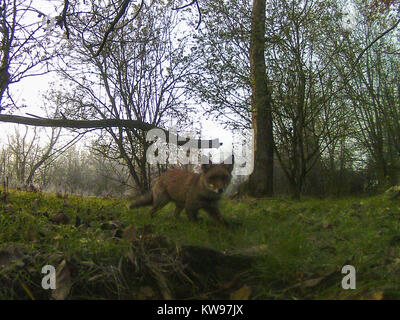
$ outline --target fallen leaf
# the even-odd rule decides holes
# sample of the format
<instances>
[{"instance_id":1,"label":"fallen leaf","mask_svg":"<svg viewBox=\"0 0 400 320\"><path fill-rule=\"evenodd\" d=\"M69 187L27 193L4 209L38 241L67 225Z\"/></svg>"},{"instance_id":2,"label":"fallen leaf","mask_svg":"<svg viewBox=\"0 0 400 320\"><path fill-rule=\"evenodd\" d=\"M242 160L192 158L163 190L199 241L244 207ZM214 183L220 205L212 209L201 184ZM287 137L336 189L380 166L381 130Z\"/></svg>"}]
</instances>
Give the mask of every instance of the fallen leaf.
<instances>
[{"instance_id":1,"label":"fallen leaf","mask_svg":"<svg viewBox=\"0 0 400 320\"><path fill-rule=\"evenodd\" d=\"M235 291L230 294L230 300L248 300L250 296L251 292L251 290L249 286L245 285L239 289Z\"/></svg>"},{"instance_id":2,"label":"fallen leaf","mask_svg":"<svg viewBox=\"0 0 400 320\"><path fill-rule=\"evenodd\" d=\"M384 292L383 291L379 291L374 293L373 294L371 297L372 300L382 300L384 295Z\"/></svg>"},{"instance_id":3,"label":"fallen leaf","mask_svg":"<svg viewBox=\"0 0 400 320\"><path fill-rule=\"evenodd\" d=\"M129 241L133 241L136 240L137 236L136 231L133 225L130 225L124 229L122 233L122 238Z\"/></svg>"},{"instance_id":4,"label":"fallen leaf","mask_svg":"<svg viewBox=\"0 0 400 320\"><path fill-rule=\"evenodd\" d=\"M7 204L4 209L4 212L9 213L11 213L15 211L15 207L14 209L13 205L9 204Z\"/></svg>"},{"instance_id":5,"label":"fallen leaf","mask_svg":"<svg viewBox=\"0 0 400 320\"><path fill-rule=\"evenodd\" d=\"M11 245L7 247L6 247L2 250L0 250L0 269L4 269L4 268L13 266L15 267L22 268L25 264L23 261L23 255L18 248L12 245Z\"/></svg>"},{"instance_id":6,"label":"fallen leaf","mask_svg":"<svg viewBox=\"0 0 400 320\"><path fill-rule=\"evenodd\" d=\"M64 259L57 268L56 271L56 289L53 291L52 296L55 300L65 300L69 293L72 285L70 270L67 264L67 261Z\"/></svg>"},{"instance_id":7,"label":"fallen leaf","mask_svg":"<svg viewBox=\"0 0 400 320\"><path fill-rule=\"evenodd\" d=\"M141 287L137 296L138 301L139 300L142 300L154 298L155 294L154 289L149 286L143 286L145 287Z\"/></svg>"},{"instance_id":8,"label":"fallen leaf","mask_svg":"<svg viewBox=\"0 0 400 320\"><path fill-rule=\"evenodd\" d=\"M56 224L68 224L69 220L68 215L67 217L63 211L60 211L57 213L49 219L52 222Z\"/></svg>"},{"instance_id":9,"label":"fallen leaf","mask_svg":"<svg viewBox=\"0 0 400 320\"><path fill-rule=\"evenodd\" d=\"M107 222L101 224L100 227L103 230L114 230L118 228L118 226L115 222L111 221L107 221Z\"/></svg>"},{"instance_id":10,"label":"fallen leaf","mask_svg":"<svg viewBox=\"0 0 400 320\"><path fill-rule=\"evenodd\" d=\"M396 199L400 194L400 186L393 186L384 192L384 197L391 200Z\"/></svg>"},{"instance_id":11,"label":"fallen leaf","mask_svg":"<svg viewBox=\"0 0 400 320\"><path fill-rule=\"evenodd\" d=\"M314 287L321 283L321 281L325 279L325 277L321 277L317 278L311 279L301 282L300 285L302 287Z\"/></svg>"},{"instance_id":12,"label":"fallen leaf","mask_svg":"<svg viewBox=\"0 0 400 320\"><path fill-rule=\"evenodd\" d=\"M104 276L103 274L100 274L96 275L88 279L88 282L98 281L97 280L105 277Z\"/></svg>"},{"instance_id":13,"label":"fallen leaf","mask_svg":"<svg viewBox=\"0 0 400 320\"><path fill-rule=\"evenodd\" d=\"M165 276L159 271L155 269L152 269L151 272L157 282L159 288L163 297L163 299L167 300L171 300L174 299L171 291L169 287L168 282Z\"/></svg>"},{"instance_id":14,"label":"fallen leaf","mask_svg":"<svg viewBox=\"0 0 400 320\"><path fill-rule=\"evenodd\" d=\"M235 250L231 253L235 254L239 254L248 256L252 256L265 255L268 251L268 246L264 244L261 244L261 245Z\"/></svg>"},{"instance_id":15,"label":"fallen leaf","mask_svg":"<svg viewBox=\"0 0 400 320\"><path fill-rule=\"evenodd\" d=\"M327 245L320 248L321 252L323 250L325 250L333 254L335 254L337 252L336 248L329 245Z\"/></svg>"},{"instance_id":16,"label":"fallen leaf","mask_svg":"<svg viewBox=\"0 0 400 320\"><path fill-rule=\"evenodd\" d=\"M288 288L289 289L291 289L301 287L306 288L310 288L314 287L318 285L329 278L336 273L337 273L337 270L333 270L326 273L323 276L307 280L301 282L296 284L295 285Z\"/></svg>"},{"instance_id":17,"label":"fallen leaf","mask_svg":"<svg viewBox=\"0 0 400 320\"><path fill-rule=\"evenodd\" d=\"M325 221L322 223L322 227L325 229L332 227L332 224L328 223L330 222Z\"/></svg>"}]
</instances>

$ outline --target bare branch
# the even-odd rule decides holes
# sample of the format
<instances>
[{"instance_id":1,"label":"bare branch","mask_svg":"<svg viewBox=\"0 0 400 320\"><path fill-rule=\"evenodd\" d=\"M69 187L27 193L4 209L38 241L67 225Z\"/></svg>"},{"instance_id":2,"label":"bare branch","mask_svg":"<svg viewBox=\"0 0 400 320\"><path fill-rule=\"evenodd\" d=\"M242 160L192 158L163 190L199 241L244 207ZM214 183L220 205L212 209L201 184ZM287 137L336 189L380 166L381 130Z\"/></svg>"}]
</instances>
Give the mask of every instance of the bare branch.
<instances>
[{"instance_id":1,"label":"bare branch","mask_svg":"<svg viewBox=\"0 0 400 320\"><path fill-rule=\"evenodd\" d=\"M202 20L202 16L200 7L198 3L198 0L193 0L192 2L183 6L177 8L171 9L174 10L180 10L191 6L195 3L198 11L199 17L198 23L195 29L197 30L198 29L200 25Z\"/></svg>"},{"instance_id":2,"label":"bare branch","mask_svg":"<svg viewBox=\"0 0 400 320\"><path fill-rule=\"evenodd\" d=\"M28 125L46 127L79 128L77 129L90 128L98 128L123 127L129 129L137 129L147 131L153 129L161 129L167 136L167 142L171 142L176 141L179 146L186 144L189 140L188 138L182 141L179 141L183 139L171 133L168 130L160 128L150 124L136 120L104 119L106 120L81 120L59 119L34 118L12 115L0 115L0 122L8 122ZM217 148L223 143L220 143L218 138L211 140L201 140L195 139L194 141L197 145L198 148ZM172 141L168 140L172 137Z\"/></svg>"},{"instance_id":3,"label":"bare branch","mask_svg":"<svg viewBox=\"0 0 400 320\"><path fill-rule=\"evenodd\" d=\"M70 33L68 25L66 20L67 12L69 5L69 0L64 0L64 7L61 16L57 17L57 23L55 23L61 27L61 29L64 25L66 33L66 38L69 39L70 37Z\"/></svg>"},{"instance_id":4,"label":"bare branch","mask_svg":"<svg viewBox=\"0 0 400 320\"><path fill-rule=\"evenodd\" d=\"M400 18L393 26L382 33L377 37L368 45L366 46L358 56L354 64L355 65L357 65L359 61L365 52L370 48L380 39L393 30L399 25L400 21Z\"/></svg>"},{"instance_id":5,"label":"bare branch","mask_svg":"<svg viewBox=\"0 0 400 320\"><path fill-rule=\"evenodd\" d=\"M99 48L98 49L95 54L96 57L99 56L105 45L108 37L111 32L114 31L115 26L122 17L126 11L128 7L131 0L125 0L122 4L118 13L114 19L105 33ZM142 0L140 6L132 20L134 20L138 15L143 7L144 1Z\"/></svg>"}]
</instances>

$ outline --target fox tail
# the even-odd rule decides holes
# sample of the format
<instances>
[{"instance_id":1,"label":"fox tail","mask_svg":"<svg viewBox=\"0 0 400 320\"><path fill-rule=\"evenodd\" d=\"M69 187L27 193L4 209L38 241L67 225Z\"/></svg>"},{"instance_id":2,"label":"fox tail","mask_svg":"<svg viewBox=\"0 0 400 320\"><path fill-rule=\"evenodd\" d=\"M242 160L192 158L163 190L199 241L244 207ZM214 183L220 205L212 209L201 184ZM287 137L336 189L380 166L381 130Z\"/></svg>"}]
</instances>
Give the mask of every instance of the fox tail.
<instances>
[{"instance_id":1,"label":"fox tail","mask_svg":"<svg viewBox=\"0 0 400 320\"><path fill-rule=\"evenodd\" d=\"M151 205L153 201L153 196L152 192L149 192L145 194L141 196L140 196L134 200L129 204L129 207L130 209L143 206Z\"/></svg>"}]
</instances>

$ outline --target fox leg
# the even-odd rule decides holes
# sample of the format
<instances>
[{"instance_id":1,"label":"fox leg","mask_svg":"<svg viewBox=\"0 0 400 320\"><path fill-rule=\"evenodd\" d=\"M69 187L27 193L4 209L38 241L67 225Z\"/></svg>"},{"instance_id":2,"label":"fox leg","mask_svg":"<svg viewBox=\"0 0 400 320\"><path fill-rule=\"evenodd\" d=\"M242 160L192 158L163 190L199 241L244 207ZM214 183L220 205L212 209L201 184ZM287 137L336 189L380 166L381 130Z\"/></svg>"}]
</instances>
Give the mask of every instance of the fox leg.
<instances>
[{"instance_id":1,"label":"fox leg","mask_svg":"<svg viewBox=\"0 0 400 320\"><path fill-rule=\"evenodd\" d=\"M156 186L158 187L153 188L153 205L149 213L150 213L151 217L154 217L155 212L157 211L169 203L170 199L166 191L160 186Z\"/></svg>"},{"instance_id":2,"label":"fox leg","mask_svg":"<svg viewBox=\"0 0 400 320\"><path fill-rule=\"evenodd\" d=\"M152 216L150 217L154 217L155 213L156 212L160 209L164 207L167 203L168 205L169 199L167 198L162 198L157 202L154 201L153 205L149 213Z\"/></svg>"},{"instance_id":3,"label":"fox leg","mask_svg":"<svg viewBox=\"0 0 400 320\"><path fill-rule=\"evenodd\" d=\"M191 221L196 221L198 220L197 216L198 212L198 210L197 208L193 208L189 206L186 206L185 210L188 218Z\"/></svg>"},{"instance_id":4,"label":"fox leg","mask_svg":"<svg viewBox=\"0 0 400 320\"><path fill-rule=\"evenodd\" d=\"M184 207L181 207L177 205L176 204L175 213L174 211L175 219L179 219L180 218L180 214L183 208Z\"/></svg>"},{"instance_id":5,"label":"fox leg","mask_svg":"<svg viewBox=\"0 0 400 320\"><path fill-rule=\"evenodd\" d=\"M204 210L208 213L211 218L219 224L223 225L224 226L228 226L228 224L221 214L218 208L219 207L205 207Z\"/></svg>"}]
</instances>

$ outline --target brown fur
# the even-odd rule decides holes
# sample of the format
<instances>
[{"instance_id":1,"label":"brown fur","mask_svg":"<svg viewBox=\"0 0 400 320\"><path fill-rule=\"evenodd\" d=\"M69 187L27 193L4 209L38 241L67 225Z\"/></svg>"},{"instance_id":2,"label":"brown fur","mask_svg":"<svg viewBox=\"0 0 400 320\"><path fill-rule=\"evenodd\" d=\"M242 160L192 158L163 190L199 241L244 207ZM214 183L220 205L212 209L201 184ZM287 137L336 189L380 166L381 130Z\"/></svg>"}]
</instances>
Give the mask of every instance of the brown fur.
<instances>
[{"instance_id":1,"label":"brown fur","mask_svg":"<svg viewBox=\"0 0 400 320\"><path fill-rule=\"evenodd\" d=\"M219 211L218 204L223 192L228 185L231 179L231 173L233 168L233 164L203 164L201 174L198 174L176 169L169 170L163 173L157 180L149 193L136 199L130 204L130 208L138 207L153 204L150 213L152 217L156 212L171 201L176 204L175 213L176 218L180 217L180 213L184 208L189 219L196 222L199 209L203 209L217 222L226 226L226 222Z\"/></svg>"}]
</instances>

